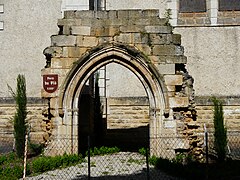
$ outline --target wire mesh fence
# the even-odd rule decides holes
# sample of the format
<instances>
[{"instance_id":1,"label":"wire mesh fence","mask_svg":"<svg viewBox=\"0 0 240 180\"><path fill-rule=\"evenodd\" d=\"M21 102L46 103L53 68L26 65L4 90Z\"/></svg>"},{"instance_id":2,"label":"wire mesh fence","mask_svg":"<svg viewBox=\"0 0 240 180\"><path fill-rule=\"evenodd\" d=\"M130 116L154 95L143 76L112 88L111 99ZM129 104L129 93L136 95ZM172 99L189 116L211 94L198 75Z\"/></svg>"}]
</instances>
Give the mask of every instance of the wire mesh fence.
<instances>
[{"instance_id":1,"label":"wire mesh fence","mask_svg":"<svg viewBox=\"0 0 240 180\"><path fill-rule=\"evenodd\" d=\"M14 139L13 134L8 134L0 133L0 154L3 154L13 151L14 147Z\"/></svg>"},{"instance_id":2,"label":"wire mesh fence","mask_svg":"<svg viewBox=\"0 0 240 180\"><path fill-rule=\"evenodd\" d=\"M150 138L147 145L138 150L122 150L116 147L110 147L102 146L94 147L91 143L91 138L88 138L90 142L86 141L84 153L79 154L79 138L77 137L58 136L50 139L43 149L40 154L35 153L29 148L27 163L28 163L28 171L26 179L30 179L34 180L41 179L141 179L145 180L172 179L180 179L169 174L167 174L160 169L155 168L151 160L151 158L155 155L164 159L174 159L181 149L188 149L188 140L183 137L166 135L155 138ZM228 132L227 156L239 160L240 154L240 139L239 132ZM13 151L14 145L14 140L13 135L2 135L0 138L0 155L8 154ZM208 153L214 156L214 138L213 133L209 133L208 144ZM35 161L35 165L40 167L45 171L34 172L34 160L40 157L46 157L48 160L41 161L38 165ZM64 156L69 154L76 154L79 158L76 162L76 156L69 156L64 160ZM57 162L60 158L61 163Z\"/></svg>"},{"instance_id":3,"label":"wire mesh fence","mask_svg":"<svg viewBox=\"0 0 240 180\"><path fill-rule=\"evenodd\" d=\"M227 141L226 154L227 158L229 158L233 160L240 160L240 132L235 132L237 131L232 132L231 131L227 132ZM209 160L213 159L214 160L217 156L217 154L215 150L214 143L214 132L208 132L208 148Z\"/></svg>"},{"instance_id":4,"label":"wire mesh fence","mask_svg":"<svg viewBox=\"0 0 240 180\"><path fill-rule=\"evenodd\" d=\"M141 179L145 180L149 179L153 180L156 179L176 179L155 168L149 161L150 156L148 154L149 147L143 147L137 151L129 150L128 152L125 148L123 151L117 147L104 147L106 146L93 147L89 141L86 145L86 149L85 153L80 155L82 160L78 162L73 164L69 163L61 164L57 167L54 165L58 163L55 162L56 158L64 156L67 154L78 154L79 146L78 137L56 136L58 137L51 138L46 146L43 150L41 154L33 154L32 150L28 149L28 157L27 162L29 165L30 169L26 179L96 179ZM13 151L14 137L9 137L8 139L4 138L4 142L1 138L1 154L6 154ZM35 157L45 157L49 158L39 163L38 167L46 170L45 172L41 172L41 170L33 176L31 172L34 169L33 164ZM177 142L172 139L167 142L167 139L165 139L163 144L157 144L161 141L154 141L156 146L164 145L168 144L170 146L176 145ZM49 163L44 167L40 167L45 163ZM70 161L73 159L69 159L65 161ZM167 151L164 153L168 153L171 151ZM51 166L55 166L54 168L51 168ZM165 157L169 156L165 154ZM91 138L88 139L91 141Z\"/></svg>"}]
</instances>

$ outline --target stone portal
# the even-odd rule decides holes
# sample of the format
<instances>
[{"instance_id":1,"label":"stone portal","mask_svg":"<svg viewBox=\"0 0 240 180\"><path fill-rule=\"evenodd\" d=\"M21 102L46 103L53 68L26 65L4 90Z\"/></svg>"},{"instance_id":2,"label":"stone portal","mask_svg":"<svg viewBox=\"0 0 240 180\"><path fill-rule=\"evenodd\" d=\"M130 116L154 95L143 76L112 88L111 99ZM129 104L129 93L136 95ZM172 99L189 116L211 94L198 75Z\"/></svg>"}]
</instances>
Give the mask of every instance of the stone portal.
<instances>
[{"instance_id":1,"label":"stone portal","mask_svg":"<svg viewBox=\"0 0 240 180\"><path fill-rule=\"evenodd\" d=\"M196 137L197 127L195 120L196 114L194 100L193 80L185 68L188 59L184 56L184 50L181 44L181 36L178 34L173 34L172 29L167 19L160 19L158 10L118 10L116 11L65 11L63 19L58 19L59 34L51 36L51 46L46 48L44 52L47 60L45 68L42 71L42 76L51 75L58 75L58 87L56 91L50 93L43 89L42 92L42 97L49 100L48 121L53 124L51 131L48 131L50 136L54 136L56 139L62 135L71 139L71 146L64 151L75 154L78 150L78 137L78 132L79 106L79 97L86 87L84 85L96 70L110 63L117 63L131 70L139 79L142 83L148 96L149 102L149 123L150 149L151 153L162 157L166 151L172 152L172 159L177 149L182 149L193 152L200 159L202 150L199 144L201 140ZM169 137L180 142L178 145L164 145L164 138ZM87 93L91 94L91 84ZM90 133L94 127L88 127Z\"/></svg>"}]
</instances>

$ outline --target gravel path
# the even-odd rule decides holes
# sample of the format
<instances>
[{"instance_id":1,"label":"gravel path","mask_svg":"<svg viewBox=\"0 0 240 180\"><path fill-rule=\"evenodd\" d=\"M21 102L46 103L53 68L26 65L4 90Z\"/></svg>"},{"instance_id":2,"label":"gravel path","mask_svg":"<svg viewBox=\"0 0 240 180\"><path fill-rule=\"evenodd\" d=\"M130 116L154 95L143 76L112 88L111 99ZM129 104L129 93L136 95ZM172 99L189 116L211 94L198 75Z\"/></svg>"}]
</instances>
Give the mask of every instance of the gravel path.
<instances>
[{"instance_id":1,"label":"gravel path","mask_svg":"<svg viewBox=\"0 0 240 180\"><path fill-rule=\"evenodd\" d=\"M109 180L111 179L118 180L122 179L141 180L147 180L147 170L145 157L138 153L126 152L121 152L114 154L110 155L98 156L91 157L91 179L98 179L100 180L105 179ZM42 179L59 180L67 180L88 179L88 165L87 161L80 164L63 169L51 171L45 173L34 177L27 177L26 180L38 180ZM155 170L151 165L150 167L150 174L151 180L159 179L163 180L167 179L171 180L175 180L176 178L171 177L167 175L160 171Z\"/></svg>"}]
</instances>

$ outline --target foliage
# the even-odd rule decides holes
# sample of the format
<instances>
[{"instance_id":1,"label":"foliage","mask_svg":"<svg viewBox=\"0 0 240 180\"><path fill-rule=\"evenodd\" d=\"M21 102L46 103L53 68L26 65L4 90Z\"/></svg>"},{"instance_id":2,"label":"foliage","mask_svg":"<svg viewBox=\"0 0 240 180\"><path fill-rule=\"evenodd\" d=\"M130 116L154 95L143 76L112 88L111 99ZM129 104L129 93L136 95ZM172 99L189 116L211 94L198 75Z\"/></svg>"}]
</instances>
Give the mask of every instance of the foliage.
<instances>
[{"instance_id":1,"label":"foliage","mask_svg":"<svg viewBox=\"0 0 240 180\"><path fill-rule=\"evenodd\" d=\"M175 159L172 160L174 163L186 165L187 164L194 163L195 161L193 157L193 155L186 153L180 153L176 154L176 155Z\"/></svg>"},{"instance_id":2,"label":"foliage","mask_svg":"<svg viewBox=\"0 0 240 180\"><path fill-rule=\"evenodd\" d=\"M70 155L64 154L63 156L59 156L51 157L42 156L38 157L33 160L31 160L29 164L27 166L27 175L32 174L40 173L51 170L59 168L62 168L77 164L83 162L83 159L81 155L72 154ZM5 155L0 155L0 179L12 180L21 178L23 175L23 160L17 157L16 153L10 153Z\"/></svg>"},{"instance_id":3,"label":"foliage","mask_svg":"<svg viewBox=\"0 0 240 180\"><path fill-rule=\"evenodd\" d=\"M182 179L200 179L198 180L207 179L231 179L235 177L239 177L239 175L240 161L236 160L235 161L231 160L229 160L219 163L213 163L208 165L208 167L203 163L195 162L195 161L184 165L184 164L177 162L178 160L175 159L171 160L162 158L152 157L151 157L153 165L158 169L172 176L178 177Z\"/></svg>"},{"instance_id":4,"label":"foliage","mask_svg":"<svg viewBox=\"0 0 240 180\"><path fill-rule=\"evenodd\" d=\"M10 153L5 155L0 155L0 179L7 180L12 180L21 178L23 174L23 163L22 159L19 159L17 155L14 153ZM27 173L29 173L29 168L27 168Z\"/></svg>"},{"instance_id":5,"label":"foliage","mask_svg":"<svg viewBox=\"0 0 240 180\"><path fill-rule=\"evenodd\" d=\"M165 25L170 26L171 26L170 22L168 21L173 18L171 18L172 14L171 9L166 9L164 14L164 18L165 17L167 21L166 21Z\"/></svg>"},{"instance_id":6,"label":"foliage","mask_svg":"<svg viewBox=\"0 0 240 180\"><path fill-rule=\"evenodd\" d=\"M153 156L149 158L149 163L155 166L156 166L158 159L156 156Z\"/></svg>"},{"instance_id":7,"label":"foliage","mask_svg":"<svg viewBox=\"0 0 240 180\"><path fill-rule=\"evenodd\" d=\"M226 159L226 155L227 137L227 131L225 127L224 126L224 115L223 111L222 102L216 98L214 97L213 96L212 101L214 105L214 142L214 146L217 153L217 158L220 163Z\"/></svg>"},{"instance_id":8,"label":"foliage","mask_svg":"<svg viewBox=\"0 0 240 180\"><path fill-rule=\"evenodd\" d=\"M60 167L62 168L67 167L73 165L74 165L83 161L83 159L81 155L73 154L69 154L71 155L64 154L63 156L59 156L51 157L43 156L38 158L34 160L33 159L32 166L32 172L35 173L39 173L44 172L55 169Z\"/></svg>"},{"instance_id":9,"label":"foliage","mask_svg":"<svg viewBox=\"0 0 240 180\"><path fill-rule=\"evenodd\" d=\"M26 122L27 112L26 107L27 103L26 90L26 83L25 76L23 75L18 75L17 79L17 83L16 92L15 92L8 86L11 93L16 102L16 112L14 118L14 130L15 142L15 146L18 157L23 157L24 153L25 140L26 126Z\"/></svg>"},{"instance_id":10,"label":"foliage","mask_svg":"<svg viewBox=\"0 0 240 180\"><path fill-rule=\"evenodd\" d=\"M130 158L126 161L130 164L134 163L140 165L141 164L145 164L145 160L143 159L138 159Z\"/></svg>"},{"instance_id":11,"label":"foliage","mask_svg":"<svg viewBox=\"0 0 240 180\"><path fill-rule=\"evenodd\" d=\"M43 144L37 144L30 142L29 145L29 151L31 154L31 155L35 156L39 155L43 152L44 146Z\"/></svg>"},{"instance_id":12,"label":"foliage","mask_svg":"<svg viewBox=\"0 0 240 180\"><path fill-rule=\"evenodd\" d=\"M95 147L92 149L90 149L90 156L99 155L111 154L115 153L120 152L120 149L117 147L107 147L103 146L99 148ZM86 157L88 153L89 152L86 152Z\"/></svg>"},{"instance_id":13,"label":"foliage","mask_svg":"<svg viewBox=\"0 0 240 180\"><path fill-rule=\"evenodd\" d=\"M146 156L148 154L146 153L150 151L148 149L143 147L144 148L140 148L139 151L140 154Z\"/></svg>"}]
</instances>

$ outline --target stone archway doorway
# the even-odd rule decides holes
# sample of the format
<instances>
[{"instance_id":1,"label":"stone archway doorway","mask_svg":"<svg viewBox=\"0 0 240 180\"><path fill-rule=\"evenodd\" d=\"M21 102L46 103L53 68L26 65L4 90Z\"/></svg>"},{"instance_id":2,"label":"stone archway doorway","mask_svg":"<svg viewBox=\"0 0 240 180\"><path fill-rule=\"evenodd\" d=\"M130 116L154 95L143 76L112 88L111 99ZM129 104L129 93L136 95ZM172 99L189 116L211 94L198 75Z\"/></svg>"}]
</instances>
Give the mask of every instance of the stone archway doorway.
<instances>
[{"instance_id":1,"label":"stone archway doorway","mask_svg":"<svg viewBox=\"0 0 240 180\"><path fill-rule=\"evenodd\" d=\"M156 128L163 126L160 124L163 120L164 116L164 112L167 112L168 106L167 96L165 87L159 79L159 75L157 74L155 69L147 64L147 60L135 49L129 48L129 47L117 44L106 44L100 48L96 48L96 53L95 51L89 56L84 57L78 61L82 63L79 63L72 69L72 73L68 75L69 80L65 81L65 86L61 87L64 88L60 97L62 104L62 109L64 113L62 118L74 123L71 124L71 136L77 136L79 131L78 132L79 124L78 126L79 114L79 98L84 89L84 85L89 79L95 71L103 66L114 62L122 65L129 69L139 78L143 85L145 89L149 99L149 111L150 119L149 124L151 137L157 137L161 132L159 128ZM94 127L94 123L88 123L88 134L92 134ZM90 114L87 119L91 119ZM67 128L64 133L67 134ZM84 105L82 111L86 111L84 109ZM91 101L87 101L88 103Z\"/></svg>"},{"instance_id":2,"label":"stone archway doorway","mask_svg":"<svg viewBox=\"0 0 240 180\"><path fill-rule=\"evenodd\" d=\"M59 34L51 37L52 45L44 50L47 61L45 68L41 71L43 76L53 78L58 76L58 82L46 82L56 84L49 92L44 88L42 92L42 97L49 99L49 121L54 123L54 127L48 134L57 138L62 135L71 139L71 147L66 148L66 152L73 153L77 152L78 148L78 139L72 137L77 137L78 131L79 107L79 98L87 81L96 70L110 63L117 63L125 67L134 73L141 82L145 89L149 100L149 117L150 152L159 155L165 150L170 151L174 155L176 149L184 149L188 151L194 151L197 155L201 150L200 143L195 142L201 141L194 135L196 127L194 120L195 115L193 82L191 77L185 68L186 58L183 54L183 48L181 45L181 36L172 33L172 28L165 18L160 20L158 10L119 10L117 11L66 11L63 19L58 20ZM187 144L182 142L179 146L165 146L160 150L157 144L164 134L184 137L188 142ZM181 138L177 140L181 143ZM194 143L190 142L194 139Z\"/></svg>"}]
</instances>

